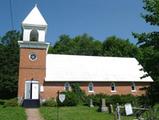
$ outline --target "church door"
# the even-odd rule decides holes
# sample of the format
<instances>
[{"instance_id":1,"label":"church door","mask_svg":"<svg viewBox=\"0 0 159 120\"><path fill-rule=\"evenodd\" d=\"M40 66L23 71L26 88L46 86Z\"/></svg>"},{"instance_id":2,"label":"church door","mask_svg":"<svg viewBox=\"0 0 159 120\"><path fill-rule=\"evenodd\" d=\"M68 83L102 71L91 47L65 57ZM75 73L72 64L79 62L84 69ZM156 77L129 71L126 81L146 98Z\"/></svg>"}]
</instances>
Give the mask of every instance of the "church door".
<instances>
[{"instance_id":1,"label":"church door","mask_svg":"<svg viewBox=\"0 0 159 120\"><path fill-rule=\"evenodd\" d=\"M39 85L38 81L26 81L25 84L25 99L37 99L35 100L39 99Z\"/></svg>"}]
</instances>

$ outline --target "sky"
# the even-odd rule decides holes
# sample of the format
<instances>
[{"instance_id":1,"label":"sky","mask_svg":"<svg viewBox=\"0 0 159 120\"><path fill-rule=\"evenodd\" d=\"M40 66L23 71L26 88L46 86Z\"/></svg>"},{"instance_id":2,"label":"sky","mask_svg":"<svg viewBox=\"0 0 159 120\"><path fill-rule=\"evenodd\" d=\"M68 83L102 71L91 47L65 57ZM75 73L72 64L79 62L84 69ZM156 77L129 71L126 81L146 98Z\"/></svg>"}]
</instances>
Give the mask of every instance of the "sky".
<instances>
[{"instance_id":1,"label":"sky","mask_svg":"<svg viewBox=\"0 0 159 120\"><path fill-rule=\"evenodd\" d=\"M152 26L145 22L143 18L141 18L141 13L145 12L143 8L143 4L142 0L11 0L12 4L13 22L14 29L21 31L21 24L22 22L36 4L37 4L38 8L48 24L48 28L46 36L46 41L47 41L53 44L57 41L60 35L65 34L69 35L70 37L74 37L86 33L93 37L97 40L103 41L108 37L114 35L121 38L125 39L129 39L132 43L136 43L138 41L132 36L132 32L140 33L145 32L158 31L159 29L158 27ZM10 0L1 0L0 7L0 36L3 36L7 31L12 30L11 20L10 7Z\"/></svg>"}]
</instances>

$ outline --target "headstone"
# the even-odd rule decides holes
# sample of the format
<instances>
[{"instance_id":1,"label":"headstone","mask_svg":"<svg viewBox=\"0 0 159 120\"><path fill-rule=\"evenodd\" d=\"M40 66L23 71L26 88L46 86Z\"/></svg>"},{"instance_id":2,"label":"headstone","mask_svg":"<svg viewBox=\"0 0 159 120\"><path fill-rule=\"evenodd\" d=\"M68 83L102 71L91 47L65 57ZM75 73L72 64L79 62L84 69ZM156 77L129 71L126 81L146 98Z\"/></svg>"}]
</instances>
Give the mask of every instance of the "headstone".
<instances>
[{"instance_id":1,"label":"headstone","mask_svg":"<svg viewBox=\"0 0 159 120\"><path fill-rule=\"evenodd\" d=\"M112 104L110 104L110 113L114 113L114 109Z\"/></svg>"},{"instance_id":2,"label":"headstone","mask_svg":"<svg viewBox=\"0 0 159 120\"><path fill-rule=\"evenodd\" d=\"M102 98L102 103L101 108L101 112L107 112L108 110L108 108L105 103L105 99Z\"/></svg>"},{"instance_id":3,"label":"headstone","mask_svg":"<svg viewBox=\"0 0 159 120\"><path fill-rule=\"evenodd\" d=\"M125 104L125 109L126 115L130 115L134 113L133 112L132 107L130 103L126 103L128 104Z\"/></svg>"},{"instance_id":4,"label":"headstone","mask_svg":"<svg viewBox=\"0 0 159 120\"><path fill-rule=\"evenodd\" d=\"M90 98L90 107L94 107L93 102L92 98L91 100Z\"/></svg>"},{"instance_id":5,"label":"headstone","mask_svg":"<svg viewBox=\"0 0 159 120\"><path fill-rule=\"evenodd\" d=\"M120 120L120 107L118 102L117 105L116 110L117 116L117 120Z\"/></svg>"}]
</instances>

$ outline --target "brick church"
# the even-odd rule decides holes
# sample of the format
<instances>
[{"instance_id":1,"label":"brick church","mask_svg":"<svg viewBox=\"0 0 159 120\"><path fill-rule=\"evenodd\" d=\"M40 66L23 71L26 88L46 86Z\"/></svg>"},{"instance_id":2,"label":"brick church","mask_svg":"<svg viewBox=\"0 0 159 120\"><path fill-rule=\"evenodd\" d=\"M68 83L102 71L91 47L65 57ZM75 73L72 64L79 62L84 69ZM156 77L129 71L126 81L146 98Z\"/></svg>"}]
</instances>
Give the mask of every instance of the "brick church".
<instances>
[{"instance_id":1,"label":"brick church","mask_svg":"<svg viewBox=\"0 0 159 120\"><path fill-rule=\"evenodd\" d=\"M141 70L143 68L135 58L115 57L88 56L72 55L52 54L48 54L49 43L45 41L45 37L47 30L47 24L45 20L36 6L35 6L24 20L22 23L23 33L23 41L18 41L20 48L20 55L19 74L18 93L18 97L19 101L26 100L45 100L57 96L57 91L71 90L70 83L79 83L82 90L84 90L87 94L91 94L102 93L110 95L119 94L126 94L141 95L146 92L139 89L148 86L153 81L151 77L142 77L147 73Z\"/></svg>"}]
</instances>

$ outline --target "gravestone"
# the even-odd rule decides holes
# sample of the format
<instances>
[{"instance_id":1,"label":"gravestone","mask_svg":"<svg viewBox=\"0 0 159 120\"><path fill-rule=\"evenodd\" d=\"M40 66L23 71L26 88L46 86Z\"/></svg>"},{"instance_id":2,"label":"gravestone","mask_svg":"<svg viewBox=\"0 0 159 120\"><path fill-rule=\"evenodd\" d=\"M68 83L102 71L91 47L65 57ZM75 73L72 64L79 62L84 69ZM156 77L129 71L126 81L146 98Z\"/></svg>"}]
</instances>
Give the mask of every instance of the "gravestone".
<instances>
[{"instance_id":1,"label":"gravestone","mask_svg":"<svg viewBox=\"0 0 159 120\"><path fill-rule=\"evenodd\" d=\"M114 113L114 109L112 104L110 104L110 113Z\"/></svg>"},{"instance_id":2,"label":"gravestone","mask_svg":"<svg viewBox=\"0 0 159 120\"><path fill-rule=\"evenodd\" d=\"M132 105L130 103L126 103L128 104L125 104L125 111L126 115L132 115L133 114Z\"/></svg>"},{"instance_id":3,"label":"gravestone","mask_svg":"<svg viewBox=\"0 0 159 120\"><path fill-rule=\"evenodd\" d=\"M120 107L118 102L117 104L116 110L117 116L117 120L121 120L120 117Z\"/></svg>"},{"instance_id":4,"label":"gravestone","mask_svg":"<svg viewBox=\"0 0 159 120\"><path fill-rule=\"evenodd\" d=\"M101 112L108 112L108 108L105 103L105 99L102 98L102 103L101 108Z\"/></svg>"},{"instance_id":5,"label":"gravestone","mask_svg":"<svg viewBox=\"0 0 159 120\"><path fill-rule=\"evenodd\" d=\"M90 98L90 107L94 107L93 102L92 98L91 100Z\"/></svg>"}]
</instances>

